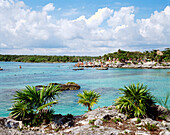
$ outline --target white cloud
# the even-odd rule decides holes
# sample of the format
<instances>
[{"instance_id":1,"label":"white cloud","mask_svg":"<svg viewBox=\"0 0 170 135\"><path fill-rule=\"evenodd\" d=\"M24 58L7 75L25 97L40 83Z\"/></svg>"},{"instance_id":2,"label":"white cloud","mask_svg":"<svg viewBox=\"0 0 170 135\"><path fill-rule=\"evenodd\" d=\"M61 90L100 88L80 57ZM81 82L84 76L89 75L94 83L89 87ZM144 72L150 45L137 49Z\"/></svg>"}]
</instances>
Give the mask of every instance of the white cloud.
<instances>
[{"instance_id":1,"label":"white cloud","mask_svg":"<svg viewBox=\"0 0 170 135\"><path fill-rule=\"evenodd\" d=\"M107 19L113 12L114 11L108 8L101 8L103 9L98 9L98 11L86 21L86 22L88 26L93 28L96 27L97 27L106 19Z\"/></svg>"},{"instance_id":2,"label":"white cloud","mask_svg":"<svg viewBox=\"0 0 170 135\"><path fill-rule=\"evenodd\" d=\"M76 8L72 8L72 9L62 14L62 16L68 17L66 16L72 16L78 14L78 12Z\"/></svg>"},{"instance_id":3,"label":"white cloud","mask_svg":"<svg viewBox=\"0 0 170 135\"><path fill-rule=\"evenodd\" d=\"M127 26L135 24L134 23L134 17L135 15L133 14L134 10L134 7L122 7L119 11L115 11L113 16L109 18L111 19L108 20L108 26L115 28L118 26L125 25L129 25Z\"/></svg>"},{"instance_id":4,"label":"white cloud","mask_svg":"<svg viewBox=\"0 0 170 135\"><path fill-rule=\"evenodd\" d=\"M150 45L156 45L161 48L170 46L170 8L168 5L163 11L159 12L155 11L149 18L144 19L140 19L134 20L135 16L134 7L123 7L119 10L113 12L113 9L105 8L98 9L98 11L88 18L83 15L73 20L64 19L54 20L54 16L50 16L47 12L55 9L54 5L50 3L43 7L41 11L36 11L32 10L25 5L22 1L15 2L6 0L0 0L0 46L1 50L0 53L23 54L39 54L80 55L102 55L106 53L115 51L120 48L132 50L131 46L133 46L133 49L141 50L144 48L149 48ZM69 13L65 13L65 17L70 15L77 14L77 9L71 9ZM144 47L140 45L145 45Z\"/></svg>"},{"instance_id":5,"label":"white cloud","mask_svg":"<svg viewBox=\"0 0 170 135\"><path fill-rule=\"evenodd\" d=\"M8 48L7 44L3 43L1 43L0 46L0 48Z\"/></svg>"},{"instance_id":6,"label":"white cloud","mask_svg":"<svg viewBox=\"0 0 170 135\"><path fill-rule=\"evenodd\" d=\"M44 6L42 10L46 12L47 11L52 11L56 8L53 6L53 3L51 3L47 4L46 6Z\"/></svg>"},{"instance_id":7,"label":"white cloud","mask_svg":"<svg viewBox=\"0 0 170 135\"><path fill-rule=\"evenodd\" d=\"M59 11L61 11L61 8L56 9Z\"/></svg>"}]
</instances>

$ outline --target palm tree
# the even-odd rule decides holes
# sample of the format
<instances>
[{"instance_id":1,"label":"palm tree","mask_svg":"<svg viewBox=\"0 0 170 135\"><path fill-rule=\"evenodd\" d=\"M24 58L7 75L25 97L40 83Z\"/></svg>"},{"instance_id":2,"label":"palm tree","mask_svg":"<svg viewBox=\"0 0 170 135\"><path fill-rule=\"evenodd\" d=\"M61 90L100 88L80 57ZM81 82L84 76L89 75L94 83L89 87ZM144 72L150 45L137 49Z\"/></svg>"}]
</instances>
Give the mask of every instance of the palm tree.
<instances>
[{"instance_id":1,"label":"palm tree","mask_svg":"<svg viewBox=\"0 0 170 135\"><path fill-rule=\"evenodd\" d=\"M115 103L116 109L117 109L121 112L128 114L129 116L136 117L144 117L148 114L151 108L153 104L154 106L155 100L154 102L154 97L152 96L147 88L147 86L144 87L143 84L141 84L137 83L137 85L133 84L128 86L124 86L124 89L120 88L119 90L123 93L119 93L124 95L123 96L118 98Z\"/></svg>"},{"instance_id":2,"label":"palm tree","mask_svg":"<svg viewBox=\"0 0 170 135\"><path fill-rule=\"evenodd\" d=\"M59 90L60 90L59 86L56 86L50 85L46 87L44 87L40 90L36 90L36 87L32 86L26 86L26 89L24 89L20 91L16 91L16 93L14 96L14 100L13 98L14 104L11 109L8 109L11 111L10 115L14 118L18 120L32 119L35 115L36 115L40 116L46 112L54 112L49 110L51 110L50 108L52 105L57 103L56 96L60 95L59 94Z\"/></svg>"},{"instance_id":3,"label":"palm tree","mask_svg":"<svg viewBox=\"0 0 170 135\"><path fill-rule=\"evenodd\" d=\"M92 108L94 104L97 104L98 100L101 95L100 95L97 93L93 91L90 91L84 90L82 95L80 92L77 96L81 99L78 100L78 103L83 105L87 107L88 107L88 111L92 111L91 106Z\"/></svg>"}]
</instances>

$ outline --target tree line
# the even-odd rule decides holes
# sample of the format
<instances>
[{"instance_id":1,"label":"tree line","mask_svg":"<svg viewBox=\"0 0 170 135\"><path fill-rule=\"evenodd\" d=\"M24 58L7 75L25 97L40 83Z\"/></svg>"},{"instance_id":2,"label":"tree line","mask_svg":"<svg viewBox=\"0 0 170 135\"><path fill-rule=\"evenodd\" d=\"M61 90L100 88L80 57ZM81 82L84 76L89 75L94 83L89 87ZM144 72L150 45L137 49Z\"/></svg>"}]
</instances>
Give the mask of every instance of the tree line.
<instances>
[{"instance_id":1,"label":"tree line","mask_svg":"<svg viewBox=\"0 0 170 135\"><path fill-rule=\"evenodd\" d=\"M148 61L165 62L169 62L170 60L170 48L167 48L163 51L160 52L163 54L158 54L158 52L157 50L147 51L142 52L136 51L134 52L126 51L119 49L117 52L111 53L106 54L102 56L65 56L54 56L30 55L0 55L0 61L6 61L23 62L33 62L37 63L42 62L75 62L82 61L80 62L87 61L91 61L99 59L103 59L105 61L112 60L115 58L122 62L127 60L134 61L139 61L143 60Z\"/></svg>"},{"instance_id":2,"label":"tree line","mask_svg":"<svg viewBox=\"0 0 170 135\"><path fill-rule=\"evenodd\" d=\"M0 61L7 61L22 62L33 62L37 63L42 62L71 62L86 61L92 61L94 59L98 59L98 57L84 56L50 56L34 55L0 55Z\"/></svg>"}]
</instances>

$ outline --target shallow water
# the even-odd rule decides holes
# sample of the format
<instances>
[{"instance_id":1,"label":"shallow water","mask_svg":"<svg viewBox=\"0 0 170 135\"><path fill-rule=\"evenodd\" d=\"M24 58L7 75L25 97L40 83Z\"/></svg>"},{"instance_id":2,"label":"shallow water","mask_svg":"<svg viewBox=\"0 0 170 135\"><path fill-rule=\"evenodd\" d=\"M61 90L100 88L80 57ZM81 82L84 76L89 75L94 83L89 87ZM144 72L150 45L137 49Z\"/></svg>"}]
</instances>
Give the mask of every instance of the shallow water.
<instances>
[{"instance_id":1,"label":"shallow water","mask_svg":"<svg viewBox=\"0 0 170 135\"><path fill-rule=\"evenodd\" d=\"M76 71L72 70L75 63L30 63L8 62L0 62L0 66L5 70L0 71L0 117L4 116L8 116L9 112L7 109L11 107L12 103L11 102L12 95L15 94L15 91L23 88L27 85L35 86L36 85L47 85L52 82L65 83L70 82L75 82L81 86L81 89L77 91L66 91L62 92L58 101L59 103L53 107L55 109L55 113L79 115L84 113L88 109L78 104L77 103L78 99L77 94L85 89L89 90L93 90L101 94L101 97L98 104L94 105L94 109L98 107L108 106L113 104L113 100L119 96L119 89L126 85L139 82L147 85L153 95L157 97L165 97L167 92L170 90L170 74L166 73L170 71L169 69L114 69L114 68L107 70L96 70L93 68L85 68L85 70ZM22 67L22 69L19 69L20 64ZM170 99L167 103L170 104Z\"/></svg>"}]
</instances>

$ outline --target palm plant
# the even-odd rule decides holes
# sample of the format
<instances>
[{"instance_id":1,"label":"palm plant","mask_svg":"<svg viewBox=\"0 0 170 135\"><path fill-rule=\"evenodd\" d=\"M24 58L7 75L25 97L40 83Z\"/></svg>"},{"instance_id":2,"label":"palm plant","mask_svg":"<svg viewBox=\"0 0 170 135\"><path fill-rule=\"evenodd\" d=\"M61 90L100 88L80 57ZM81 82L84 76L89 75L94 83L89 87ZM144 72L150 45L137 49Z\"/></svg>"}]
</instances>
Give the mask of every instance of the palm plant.
<instances>
[{"instance_id":1,"label":"palm plant","mask_svg":"<svg viewBox=\"0 0 170 135\"><path fill-rule=\"evenodd\" d=\"M92 111L91 106L92 108L94 104L97 104L98 100L101 95L100 95L97 93L93 91L90 91L84 90L82 95L80 92L77 96L81 99L78 100L78 103L83 105L87 107L88 107L88 111Z\"/></svg>"},{"instance_id":2,"label":"palm plant","mask_svg":"<svg viewBox=\"0 0 170 135\"><path fill-rule=\"evenodd\" d=\"M52 105L57 103L56 96L60 95L59 94L59 90L60 90L59 86L56 86L50 85L45 88L44 86L41 90L36 90L36 87L32 86L26 86L26 89L24 89L20 91L16 91L16 94L15 94L13 99L14 103L11 109L8 109L12 112L10 113L11 117L15 118L15 119L24 121L26 119L31 119L35 118L35 114L37 118L38 117L44 116L45 112L54 112L49 110Z\"/></svg>"},{"instance_id":3,"label":"palm plant","mask_svg":"<svg viewBox=\"0 0 170 135\"><path fill-rule=\"evenodd\" d=\"M117 109L121 112L125 113L132 117L145 117L148 113L149 115L149 111L152 106L155 103L154 98L150 93L148 89L147 90L147 86L143 86L143 84L141 84L137 83L137 85L133 84L128 86L124 86L124 90L123 88L118 89L122 92L119 94L123 94L123 96L115 100L115 104L116 108Z\"/></svg>"},{"instance_id":4,"label":"palm plant","mask_svg":"<svg viewBox=\"0 0 170 135\"><path fill-rule=\"evenodd\" d=\"M165 109L166 107L168 111L169 109L168 101L170 94L170 92L168 92L165 98L165 100L164 100L161 98L156 98L156 100L160 105L165 107Z\"/></svg>"}]
</instances>

